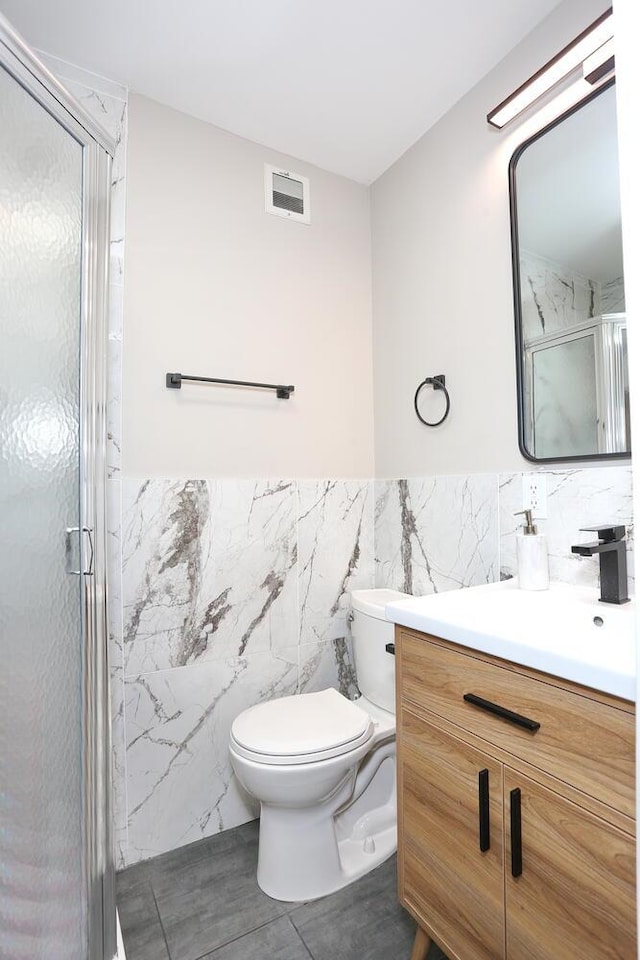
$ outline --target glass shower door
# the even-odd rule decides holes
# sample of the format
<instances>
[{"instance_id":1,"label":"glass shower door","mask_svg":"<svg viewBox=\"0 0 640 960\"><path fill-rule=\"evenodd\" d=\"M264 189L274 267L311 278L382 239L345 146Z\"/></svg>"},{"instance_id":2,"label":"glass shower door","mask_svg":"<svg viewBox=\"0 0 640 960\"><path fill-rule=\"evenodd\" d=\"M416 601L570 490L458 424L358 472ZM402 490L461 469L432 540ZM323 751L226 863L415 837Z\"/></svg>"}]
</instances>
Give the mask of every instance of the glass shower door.
<instances>
[{"instance_id":1,"label":"glass shower door","mask_svg":"<svg viewBox=\"0 0 640 960\"><path fill-rule=\"evenodd\" d=\"M87 431L84 417L87 297L87 143L82 142L12 73L0 66L0 419L0 877L0 958L6 960L82 960L102 956L102 934L92 942L91 918L96 908L88 843L96 840L92 817L88 684L93 593L93 542L87 505L96 495L86 496Z\"/></svg>"},{"instance_id":2,"label":"glass shower door","mask_svg":"<svg viewBox=\"0 0 640 960\"><path fill-rule=\"evenodd\" d=\"M533 451L537 458L590 455L599 451L597 392L597 360L595 334L592 329L543 344L530 349L533 426Z\"/></svg>"}]
</instances>

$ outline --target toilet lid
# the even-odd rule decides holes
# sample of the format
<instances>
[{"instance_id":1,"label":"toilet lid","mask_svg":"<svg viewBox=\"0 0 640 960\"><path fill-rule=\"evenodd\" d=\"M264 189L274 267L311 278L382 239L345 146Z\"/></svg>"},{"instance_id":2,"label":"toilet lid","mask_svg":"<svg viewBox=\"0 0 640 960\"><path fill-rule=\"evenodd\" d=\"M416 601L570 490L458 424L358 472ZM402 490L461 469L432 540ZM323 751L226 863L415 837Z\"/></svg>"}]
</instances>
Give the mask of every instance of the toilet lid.
<instances>
[{"instance_id":1,"label":"toilet lid","mask_svg":"<svg viewBox=\"0 0 640 960\"><path fill-rule=\"evenodd\" d=\"M286 763L312 761L346 752L367 741L373 733L373 725L368 714L334 689L330 688L323 691L280 698L251 707L237 717L232 726L232 738L238 746L264 757L264 762Z\"/></svg>"}]
</instances>

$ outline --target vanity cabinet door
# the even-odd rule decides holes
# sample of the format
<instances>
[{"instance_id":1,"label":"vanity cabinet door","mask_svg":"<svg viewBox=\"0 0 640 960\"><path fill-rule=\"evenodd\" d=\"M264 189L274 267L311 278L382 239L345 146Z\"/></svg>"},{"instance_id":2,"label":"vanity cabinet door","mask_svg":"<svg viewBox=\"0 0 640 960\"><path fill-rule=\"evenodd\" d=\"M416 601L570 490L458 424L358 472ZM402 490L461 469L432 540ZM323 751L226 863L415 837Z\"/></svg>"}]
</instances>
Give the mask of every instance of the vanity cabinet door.
<instances>
[{"instance_id":1,"label":"vanity cabinet door","mask_svg":"<svg viewBox=\"0 0 640 960\"><path fill-rule=\"evenodd\" d=\"M400 849L399 872L401 898L426 930L432 932L449 957L464 960L502 960L504 951L503 766L484 754L402 708L400 717L399 744ZM489 797L484 822L490 829L484 831L483 846L490 846L482 853L480 849L480 793Z\"/></svg>"},{"instance_id":2,"label":"vanity cabinet door","mask_svg":"<svg viewBox=\"0 0 640 960\"><path fill-rule=\"evenodd\" d=\"M636 959L635 850L633 838L588 812L520 774L505 768L504 794L507 841L506 876L507 958L511 960L599 960L606 958L632 960ZM512 856L515 848L515 873L518 868L517 845L511 813L512 805L519 800L512 791L520 792L521 826L521 875L514 877Z\"/></svg>"}]
</instances>

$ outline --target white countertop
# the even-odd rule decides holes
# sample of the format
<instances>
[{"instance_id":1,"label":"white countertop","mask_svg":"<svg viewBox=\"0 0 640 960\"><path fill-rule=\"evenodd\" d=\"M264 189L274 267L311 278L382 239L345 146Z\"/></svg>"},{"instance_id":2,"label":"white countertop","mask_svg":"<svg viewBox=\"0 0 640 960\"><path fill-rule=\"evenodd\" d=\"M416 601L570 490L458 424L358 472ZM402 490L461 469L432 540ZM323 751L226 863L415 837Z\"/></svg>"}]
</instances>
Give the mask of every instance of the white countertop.
<instances>
[{"instance_id":1,"label":"white countertop","mask_svg":"<svg viewBox=\"0 0 640 960\"><path fill-rule=\"evenodd\" d=\"M387 618L395 623L423 632L632 701L636 695L636 655L635 600L620 606L599 602L596 589L553 583L546 591L525 591L518 589L516 579L388 603L385 608ZM602 620L600 625L594 624L594 618Z\"/></svg>"}]
</instances>

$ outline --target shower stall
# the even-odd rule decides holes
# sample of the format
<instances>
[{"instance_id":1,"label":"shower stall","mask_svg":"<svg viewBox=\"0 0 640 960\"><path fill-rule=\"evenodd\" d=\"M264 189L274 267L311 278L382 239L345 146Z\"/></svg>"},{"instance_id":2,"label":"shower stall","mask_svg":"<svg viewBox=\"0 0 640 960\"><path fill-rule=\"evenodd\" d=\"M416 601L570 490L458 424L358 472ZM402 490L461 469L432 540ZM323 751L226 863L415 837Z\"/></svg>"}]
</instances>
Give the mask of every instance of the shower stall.
<instances>
[{"instance_id":1,"label":"shower stall","mask_svg":"<svg viewBox=\"0 0 640 960\"><path fill-rule=\"evenodd\" d=\"M626 317L624 313L598 315L576 325L529 340L524 346L524 425L528 449L538 458L556 458L605 454L623 455L631 452Z\"/></svg>"},{"instance_id":2,"label":"shower stall","mask_svg":"<svg viewBox=\"0 0 640 960\"><path fill-rule=\"evenodd\" d=\"M31 53L6 20L0 17L0 424L0 657L0 956L17 960L112 960L116 952L114 885L110 805L110 747L107 662L105 505L106 307L110 173L114 144Z\"/></svg>"}]
</instances>

